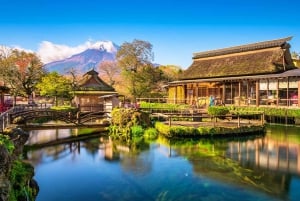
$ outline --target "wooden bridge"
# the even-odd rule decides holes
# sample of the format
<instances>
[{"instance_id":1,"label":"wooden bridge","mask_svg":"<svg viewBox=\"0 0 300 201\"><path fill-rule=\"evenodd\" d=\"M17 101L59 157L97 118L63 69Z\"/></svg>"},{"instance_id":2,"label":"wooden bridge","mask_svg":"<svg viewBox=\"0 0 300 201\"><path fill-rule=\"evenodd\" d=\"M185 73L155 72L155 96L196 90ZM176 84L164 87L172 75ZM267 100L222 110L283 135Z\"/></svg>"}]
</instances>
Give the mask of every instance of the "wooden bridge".
<instances>
[{"instance_id":1,"label":"wooden bridge","mask_svg":"<svg viewBox=\"0 0 300 201\"><path fill-rule=\"evenodd\" d=\"M34 107L22 106L14 107L0 115L0 132L3 132L5 128L6 128L13 124L23 124L31 120L42 118L47 118L53 120L59 120L72 125L77 126L81 126L88 125L95 122L100 119L109 118L108 112L103 111L91 112L77 112L63 111L59 111L48 108Z\"/></svg>"}]
</instances>

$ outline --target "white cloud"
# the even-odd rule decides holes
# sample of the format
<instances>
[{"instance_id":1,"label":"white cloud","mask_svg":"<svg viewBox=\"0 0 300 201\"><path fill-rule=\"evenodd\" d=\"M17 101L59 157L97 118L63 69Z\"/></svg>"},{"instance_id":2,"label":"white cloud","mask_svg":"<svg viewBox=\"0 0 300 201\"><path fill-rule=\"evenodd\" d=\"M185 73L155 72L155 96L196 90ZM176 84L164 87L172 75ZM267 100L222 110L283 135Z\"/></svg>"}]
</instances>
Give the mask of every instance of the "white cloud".
<instances>
[{"instance_id":1,"label":"white cloud","mask_svg":"<svg viewBox=\"0 0 300 201\"><path fill-rule=\"evenodd\" d=\"M37 53L40 57L43 63L47 64L48 63L65 59L75 54L81 53L87 49L105 49L109 52L115 52L117 51L112 42L110 41L98 41L94 42L88 41L83 44L74 47L66 46L68 45L57 44L47 41L42 41L37 52Z\"/></svg>"},{"instance_id":2,"label":"white cloud","mask_svg":"<svg viewBox=\"0 0 300 201\"><path fill-rule=\"evenodd\" d=\"M15 45L11 48L14 49L16 49L20 51L23 51L29 53L34 53L34 51L31 51L33 50L23 48L17 45Z\"/></svg>"},{"instance_id":3,"label":"white cloud","mask_svg":"<svg viewBox=\"0 0 300 201\"><path fill-rule=\"evenodd\" d=\"M0 53L1 55L5 55L6 57L11 54L12 50L17 49L15 50L24 51L30 53L34 53L34 51L31 51L33 50L23 48L17 45L8 46L0 45Z\"/></svg>"}]
</instances>

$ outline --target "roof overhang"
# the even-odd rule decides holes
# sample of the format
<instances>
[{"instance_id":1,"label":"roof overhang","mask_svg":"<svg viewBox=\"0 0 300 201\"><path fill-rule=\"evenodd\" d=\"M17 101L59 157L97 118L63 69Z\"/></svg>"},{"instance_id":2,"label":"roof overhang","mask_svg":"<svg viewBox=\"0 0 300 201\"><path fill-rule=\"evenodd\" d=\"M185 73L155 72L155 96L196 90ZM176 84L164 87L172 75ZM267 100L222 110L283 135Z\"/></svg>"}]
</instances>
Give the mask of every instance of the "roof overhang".
<instances>
[{"instance_id":1,"label":"roof overhang","mask_svg":"<svg viewBox=\"0 0 300 201\"><path fill-rule=\"evenodd\" d=\"M113 91L74 91L74 94L77 95L113 95L118 94L117 92Z\"/></svg>"},{"instance_id":2,"label":"roof overhang","mask_svg":"<svg viewBox=\"0 0 300 201\"><path fill-rule=\"evenodd\" d=\"M174 85L190 83L201 82L221 82L230 81L249 80L253 80L268 79L272 78L276 79L290 77L300 77L300 69L294 69L292 70L286 71L282 73L272 74L257 75L245 76L241 76L225 77L211 78L195 79L181 80L170 82L169 81L169 85Z\"/></svg>"}]
</instances>

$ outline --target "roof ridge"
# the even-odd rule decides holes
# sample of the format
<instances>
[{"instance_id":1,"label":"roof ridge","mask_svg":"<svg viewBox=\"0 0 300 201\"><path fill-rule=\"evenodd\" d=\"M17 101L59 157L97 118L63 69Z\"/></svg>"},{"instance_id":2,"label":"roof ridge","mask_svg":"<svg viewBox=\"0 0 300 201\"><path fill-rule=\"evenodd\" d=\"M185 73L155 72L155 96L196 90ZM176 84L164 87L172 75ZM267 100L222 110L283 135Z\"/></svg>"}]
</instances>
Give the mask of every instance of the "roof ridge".
<instances>
[{"instance_id":1,"label":"roof ridge","mask_svg":"<svg viewBox=\"0 0 300 201\"><path fill-rule=\"evenodd\" d=\"M265 41L253 43L225 48L218 49L195 53L193 55L193 59L208 57L223 55L228 54L237 53L241 52L257 50L267 48L276 47L280 47L286 43L288 41L292 39L292 36L289 37L272 40Z\"/></svg>"}]
</instances>

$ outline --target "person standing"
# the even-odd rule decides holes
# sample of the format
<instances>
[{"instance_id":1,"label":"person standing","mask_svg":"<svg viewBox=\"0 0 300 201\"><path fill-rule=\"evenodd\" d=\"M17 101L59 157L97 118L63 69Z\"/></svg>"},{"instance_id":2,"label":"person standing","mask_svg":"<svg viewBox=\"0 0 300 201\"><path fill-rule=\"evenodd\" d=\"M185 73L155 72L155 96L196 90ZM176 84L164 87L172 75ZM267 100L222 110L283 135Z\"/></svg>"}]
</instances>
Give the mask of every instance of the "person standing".
<instances>
[{"instance_id":1,"label":"person standing","mask_svg":"<svg viewBox=\"0 0 300 201\"><path fill-rule=\"evenodd\" d=\"M214 102L215 100L213 96L211 95L210 94L209 102L209 106L214 106Z\"/></svg>"}]
</instances>

